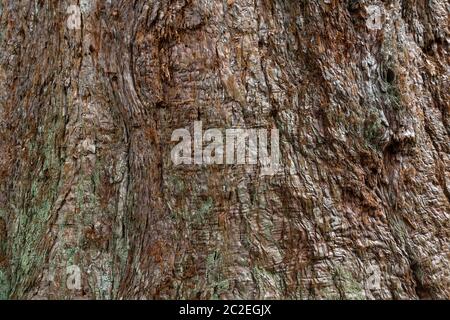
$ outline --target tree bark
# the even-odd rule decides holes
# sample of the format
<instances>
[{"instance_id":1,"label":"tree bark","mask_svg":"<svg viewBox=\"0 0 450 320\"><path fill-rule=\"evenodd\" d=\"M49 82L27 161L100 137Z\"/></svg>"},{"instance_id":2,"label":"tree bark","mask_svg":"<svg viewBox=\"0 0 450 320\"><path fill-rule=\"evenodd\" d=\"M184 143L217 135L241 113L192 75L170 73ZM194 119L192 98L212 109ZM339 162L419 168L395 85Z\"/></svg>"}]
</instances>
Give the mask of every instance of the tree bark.
<instances>
[{"instance_id":1,"label":"tree bark","mask_svg":"<svg viewBox=\"0 0 450 320\"><path fill-rule=\"evenodd\" d=\"M0 98L0 297L34 299L188 298L301 299L385 299L450 298L450 196L449 55L448 0L339 1L335 0L138 0L132 1L2 0L1 5ZM170 158L173 130L192 127L200 119L204 128L278 128L283 171L273 176L261 176L260 166L220 165L174 165ZM369 27L370 5L381 9L381 27ZM71 266L79 267L81 284L71 287ZM81 9L80 25L69 9L71 5Z\"/></svg>"}]
</instances>

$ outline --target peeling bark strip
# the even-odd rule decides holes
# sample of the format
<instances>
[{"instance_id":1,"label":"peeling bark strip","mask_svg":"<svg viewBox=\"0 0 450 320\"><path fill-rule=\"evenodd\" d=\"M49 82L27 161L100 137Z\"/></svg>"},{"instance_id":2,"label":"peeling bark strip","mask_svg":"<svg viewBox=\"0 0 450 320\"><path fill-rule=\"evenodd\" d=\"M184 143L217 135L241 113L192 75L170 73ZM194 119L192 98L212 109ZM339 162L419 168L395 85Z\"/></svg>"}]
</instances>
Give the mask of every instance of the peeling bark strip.
<instances>
[{"instance_id":1,"label":"peeling bark strip","mask_svg":"<svg viewBox=\"0 0 450 320\"><path fill-rule=\"evenodd\" d=\"M0 298L202 298L315 298L374 299L409 298L450 298L450 200L449 49L448 2L443 0L340 1L256 0L137 0L133 1L5 0L1 1L0 60ZM282 172L274 176L260 176L258 166L175 166L170 159L172 131L182 127L192 130L194 121L202 121L205 128L252 128L279 129Z\"/></svg>"}]
</instances>

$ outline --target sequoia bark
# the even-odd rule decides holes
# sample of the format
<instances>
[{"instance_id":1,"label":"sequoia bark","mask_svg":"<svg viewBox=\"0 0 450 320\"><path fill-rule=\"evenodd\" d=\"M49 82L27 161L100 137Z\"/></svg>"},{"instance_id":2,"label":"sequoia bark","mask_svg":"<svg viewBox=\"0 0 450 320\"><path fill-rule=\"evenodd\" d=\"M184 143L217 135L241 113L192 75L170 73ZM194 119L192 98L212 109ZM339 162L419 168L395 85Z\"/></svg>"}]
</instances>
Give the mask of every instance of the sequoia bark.
<instances>
[{"instance_id":1,"label":"sequoia bark","mask_svg":"<svg viewBox=\"0 0 450 320\"><path fill-rule=\"evenodd\" d=\"M446 0L329 1L315 0L121 0L3 0L1 6L0 102L0 298L202 298L316 298L371 299L414 298L450 298L450 161L448 21L450 4ZM172 131L179 128L191 128L200 119L204 128L275 128L279 129L283 171L275 176L260 176L260 166L198 165L174 166L170 159ZM368 27L371 5L381 11L381 26ZM71 4L81 9L80 21L68 8ZM71 282L80 270L80 287Z\"/></svg>"}]
</instances>

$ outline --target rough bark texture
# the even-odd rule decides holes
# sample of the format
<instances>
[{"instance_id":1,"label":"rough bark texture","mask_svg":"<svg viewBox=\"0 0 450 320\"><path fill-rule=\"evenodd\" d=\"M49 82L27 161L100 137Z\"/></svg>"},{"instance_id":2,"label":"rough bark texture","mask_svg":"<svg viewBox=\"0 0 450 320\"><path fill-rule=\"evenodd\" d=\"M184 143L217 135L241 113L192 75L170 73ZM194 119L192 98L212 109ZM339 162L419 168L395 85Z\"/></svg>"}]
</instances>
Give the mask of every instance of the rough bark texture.
<instances>
[{"instance_id":1,"label":"rough bark texture","mask_svg":"<svg viewBox=\"0 0 450 320\"><path fill-rule=\"evenodd\" d=\"M352 298L450 298L450 235L449 2L445 0L340 1L336 0L109 0L3 0L1 6L0 93L0 298L287 298L291 299ZM170 159L172 130L192 127L194 120L202 120L204 128L278 128L280 132L283 172L274 176L260 176L258 166L174 166ZM381 30L367 28L367 6L376 4L383 9ZM79 5L82 13L80 30L67 27L67 7L72 4ZM73 291L66 286L68 265L81 267L81 288ZM379 270L379 287L367 286L375 270Z\"/></svg>"}]
</instances>

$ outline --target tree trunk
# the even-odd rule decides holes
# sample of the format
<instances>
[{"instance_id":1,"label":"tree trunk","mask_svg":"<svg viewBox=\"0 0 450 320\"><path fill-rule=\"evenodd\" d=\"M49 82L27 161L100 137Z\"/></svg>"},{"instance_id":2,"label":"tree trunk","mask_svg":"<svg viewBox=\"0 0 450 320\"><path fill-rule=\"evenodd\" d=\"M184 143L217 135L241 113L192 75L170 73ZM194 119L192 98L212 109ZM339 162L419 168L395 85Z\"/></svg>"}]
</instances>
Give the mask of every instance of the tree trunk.
<instances>
[{"instance_id":1,"label":"tree trunk","mask_svg":"<svg viewBox=\"0 0 450 320\"><path fill-rule=\"evenodd\" d=\"M450 298L450 209L449 2L444 0L339 1L335 0L95 0L5 0L1 1L0 102L0 298L64 298L85 299L136 298L159 299L173 298L380 299ZM194 121L202 121L203 128L259 128L280 130L281 171L272 176L261 175L261 165L175 165L171 159L173 130L185 127L193 132Z\"/></svg>"}]
</instances>

